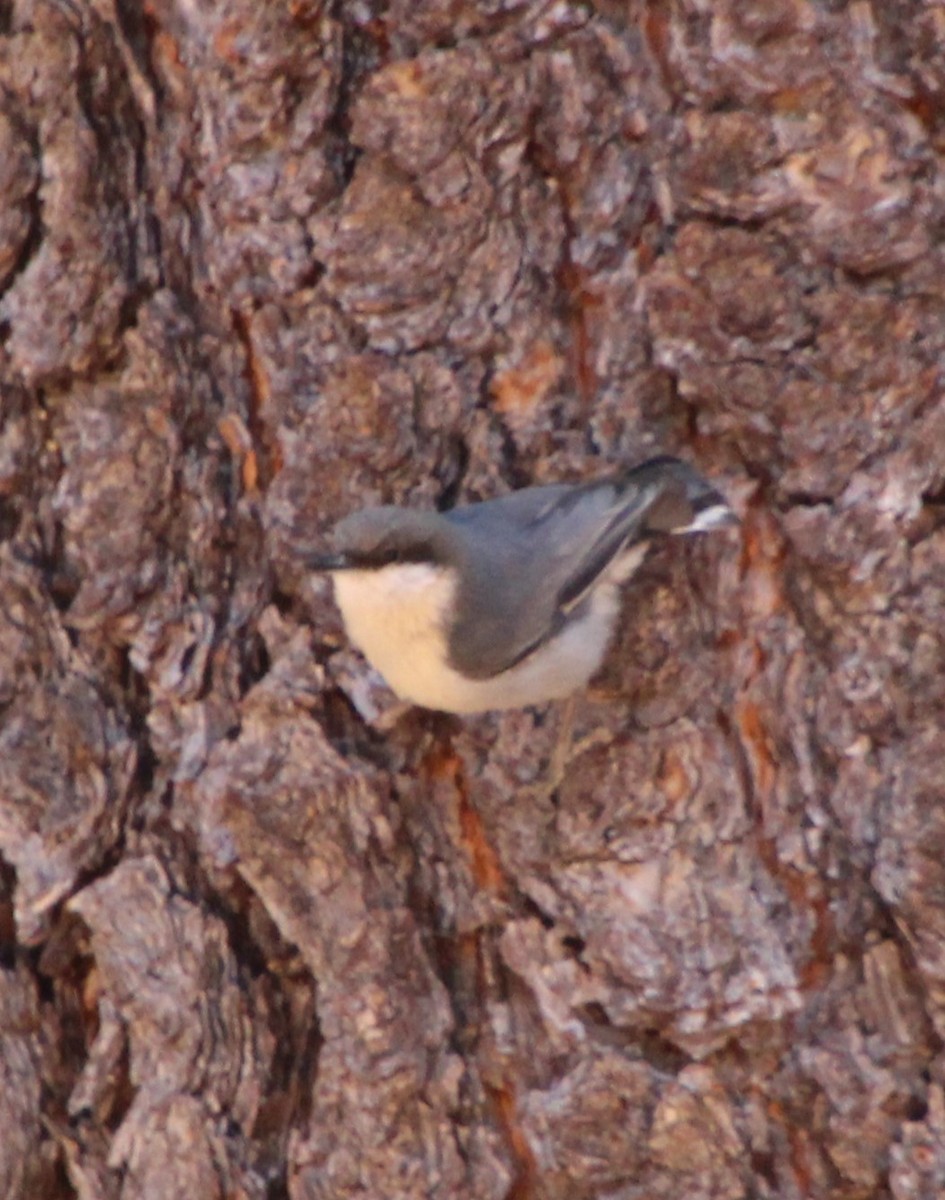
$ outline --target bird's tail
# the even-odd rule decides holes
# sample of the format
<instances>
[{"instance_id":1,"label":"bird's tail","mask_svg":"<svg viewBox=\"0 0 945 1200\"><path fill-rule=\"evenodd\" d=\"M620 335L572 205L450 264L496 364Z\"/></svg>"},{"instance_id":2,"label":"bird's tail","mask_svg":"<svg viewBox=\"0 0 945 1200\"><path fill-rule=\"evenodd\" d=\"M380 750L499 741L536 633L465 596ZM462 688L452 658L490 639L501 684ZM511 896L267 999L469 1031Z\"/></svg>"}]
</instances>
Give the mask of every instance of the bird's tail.
<instances>
[{"instance_id":1,"label":"bird's tail","mask_svg":"<svg viewBox=\"0 0 945 1200\"><path fill-rule=\"evenodd\" d=\"M689 464L670 456L662 456L651 460L634 469L631 474L636 484L657 484L657 493L645 516L644 527L648 533L685 535L738 524L738 518L722 494Z\"/></svg>"}]
</instances>

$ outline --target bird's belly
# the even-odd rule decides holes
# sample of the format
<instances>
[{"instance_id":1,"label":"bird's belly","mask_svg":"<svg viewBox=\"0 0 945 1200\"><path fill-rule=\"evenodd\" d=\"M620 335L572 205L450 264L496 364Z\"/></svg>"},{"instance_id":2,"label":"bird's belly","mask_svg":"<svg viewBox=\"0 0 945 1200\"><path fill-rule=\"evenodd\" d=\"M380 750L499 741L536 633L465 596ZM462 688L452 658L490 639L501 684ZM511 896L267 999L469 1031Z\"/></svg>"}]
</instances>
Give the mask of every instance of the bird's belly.
<instances>
[{"instance_id":1,"label":"bird's belly","mask_svg":"<svg viewBox=\"0 0 945 1200\"><path fill-rule=\"evenodd\" d=\"M592 595L585 615L568 623L559 635L513 668L487 679L468 679L449 665L445 632L456 580L449 574L418 564L392 566L378 571L345 571L334 574L336 599L350 637L399 697L427 708L458 713L466 713L539 704L566 696L586 684L602 661L617 612L616 590L607 586Z\"/></svg>"},{"instance_id":2,"label":"bird's belly","mask_svg":"<svg viewBox=\"0 0 945 1200\"><path fill-rule=\"evenodd\" d=\"M571 619L560 633L511 669L486 682L493 700L481 708L508 708L540 704L565 697L586 685L602 663L615 624L618 608L616 589L606 585L593 592L584 615Z\"/></svg>"}]
</instances>

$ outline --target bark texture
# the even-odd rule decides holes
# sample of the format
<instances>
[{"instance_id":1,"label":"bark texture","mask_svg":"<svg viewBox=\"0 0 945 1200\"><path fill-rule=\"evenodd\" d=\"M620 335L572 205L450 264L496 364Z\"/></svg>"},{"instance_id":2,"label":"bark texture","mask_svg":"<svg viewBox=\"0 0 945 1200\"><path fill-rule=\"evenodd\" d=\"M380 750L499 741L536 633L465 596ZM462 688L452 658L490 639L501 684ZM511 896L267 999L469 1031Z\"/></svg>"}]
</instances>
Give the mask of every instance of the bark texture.
<instances>
[{"instance_id":1,"label":"bark texture","mask_svg":"<svg viewBox=\"0 0 945 1200\"><path fill-rule=\"evenodd\" d=\"M934 1200L945 1193L945 173L945 16L923 0L343 0L1 0L0 37L0 1197L58 1200L414 1200ZM416 712L392 722L385 692L344 640L328 592L301 564L342 514L377 500L434 506L596 472L661 451L683 454L721 484L744 518L737 533L660 548L628 590L625 617L557 796L543 787L559 715L529 711L460 721Z\"/></svg>"}]
</instances>

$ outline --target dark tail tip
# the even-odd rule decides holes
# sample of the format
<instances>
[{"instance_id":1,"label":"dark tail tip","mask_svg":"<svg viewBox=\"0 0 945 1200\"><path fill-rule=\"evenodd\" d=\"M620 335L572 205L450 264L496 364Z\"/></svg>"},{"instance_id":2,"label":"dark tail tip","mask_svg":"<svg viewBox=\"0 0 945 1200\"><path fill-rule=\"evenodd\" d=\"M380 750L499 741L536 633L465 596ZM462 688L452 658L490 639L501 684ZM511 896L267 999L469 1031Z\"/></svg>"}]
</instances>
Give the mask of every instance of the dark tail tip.
<instances>
[{"instance_id":1,"label":"dark tail tip","mask_svg":"<svg viewBox=\"0 0 945 1200\"><path fill-rule=\"evenodd\" d=\"M656 486L656 494L646 516L646 528L655 533L681 534L696 533L737 525L738 518L722 494L689 464L670 456L660 456L641 465L632 473L642 482Z\"/></svg>"}]
</instances>

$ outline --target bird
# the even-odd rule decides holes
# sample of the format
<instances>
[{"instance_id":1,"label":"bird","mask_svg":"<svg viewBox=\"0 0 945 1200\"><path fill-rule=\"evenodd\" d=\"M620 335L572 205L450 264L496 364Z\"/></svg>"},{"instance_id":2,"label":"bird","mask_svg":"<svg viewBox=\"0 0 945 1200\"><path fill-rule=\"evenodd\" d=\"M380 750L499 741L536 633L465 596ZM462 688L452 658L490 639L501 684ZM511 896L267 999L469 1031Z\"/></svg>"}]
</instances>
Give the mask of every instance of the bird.
<instances>
[{"instance_id":1,"label":"bird","mask_svg":"<svg viewBox=\"0 0 945 1200\"><path fill-rule=\"evenodd\" d=\"M462 714L535 706L566 698L584 687L602 664L620 612L620 587L636 570L655 541L666 536L702 533L738 523L725 497L694 468L678 458L664 455L588 482L530 486L496 499L469 503L440 513L388 504L348 514L333 530L329 552L308 556L309 569L329 574L347 635L401 700L431 710Z\"/></svg>"}]
</instances>

